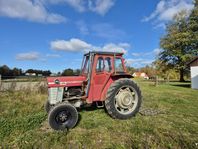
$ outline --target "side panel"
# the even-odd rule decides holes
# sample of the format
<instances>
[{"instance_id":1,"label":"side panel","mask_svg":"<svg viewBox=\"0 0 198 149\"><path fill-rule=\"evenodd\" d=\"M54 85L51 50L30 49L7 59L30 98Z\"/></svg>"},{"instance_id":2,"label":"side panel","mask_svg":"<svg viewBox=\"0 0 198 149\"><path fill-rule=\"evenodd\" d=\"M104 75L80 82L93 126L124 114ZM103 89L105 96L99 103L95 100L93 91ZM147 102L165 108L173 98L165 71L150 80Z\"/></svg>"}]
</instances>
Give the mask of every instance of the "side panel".
<instances>
[{"instance_id":1,"label":"side panel","mask_svg":"<svg viewBox=\"0 0 198 149\"><path fill-rule=\"evenodd\" d=\"M113 63L113 56L96 55L94 59L94 63L92 69L91 82L88 98L88 102L90 103L94 101L101 101L101 95L106 85L107 84L112 72L113 72L112 65L111 68L109 67L107 67L111 70L107 71L105 68L105 60L108 59L110 63L111 66ZM101 72L96 69L97 65L97 63L99 59L103 59L104 64L102 64Z\"/></svg>"},{"instance_id":2,"label":"side panel","mask_svg":"<svg viewBox=\"0 0 198 149\"><path fill-rule=\"evenodd\" d=\"M86 77L84 76L69 76L65 77L49 77L47 78L48 86L49 88L54 87L67 87L78 86L82 86L83 81L87 80L86 79ZM58 80L59 82L59 84L56 84L55 81Z\"/></svg>"},{"instance_id":3,"label":"side panel","mask_svg":"<svg viewBox=\"0 0 198 149\"><path fill-rule=\"evenodd\" d=\"M97 101L99 100L100 102L101 98L101 94L103 90L106 85L107 81L109 80L110 74L103 72L105 73L97 74L94 76L94 83L93 90L94 92L93 97L93 101Z\"/></svg>"},{"instance_id":4,"label":"side panel","mask_svg":"<svg viewBox=\"0 0 198 149\"><path fill-rule=\"evenodd\" d=\"M109 88L114 81L113 78L110 77L110 78L103 90L101 96L101 101L104 101L106 99L106 95Z\"/></svg>"}]
</instances>

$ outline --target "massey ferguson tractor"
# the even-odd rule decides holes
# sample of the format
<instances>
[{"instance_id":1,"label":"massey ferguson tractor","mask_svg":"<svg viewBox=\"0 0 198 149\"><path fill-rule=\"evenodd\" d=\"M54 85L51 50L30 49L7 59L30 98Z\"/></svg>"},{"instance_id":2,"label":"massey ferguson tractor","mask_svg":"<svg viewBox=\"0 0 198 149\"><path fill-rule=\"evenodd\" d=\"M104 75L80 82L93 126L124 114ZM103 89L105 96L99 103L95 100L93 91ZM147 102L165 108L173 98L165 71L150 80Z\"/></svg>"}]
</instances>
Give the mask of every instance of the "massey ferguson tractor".
<instances>
[{"instance_id":1,"label":"massey ferguson tractor","mask_svg":"<svg viewBox=\"0 0 198 149\"><path fill-rule=\"evenodd\" d=\"M84 55L81 72L81 76L55 77L47 77L48 87L48 99L46 103L45 108L48 114L48 118L49 124L54 130L61 130L73 128L77 124L78 118L78 113L77 109L81 108L86 105L90 105L95 104L99 107L105 107L107 112L112 118L119 119L128 119L134 116L138 112L141 105L142 99L141 91L140 90L136 83L132 81L132 76L126 72L126 68L124 62L123 53L103 52L97 52L93 51L95 52L90 52Z\"/></svg>"}]
</instances>

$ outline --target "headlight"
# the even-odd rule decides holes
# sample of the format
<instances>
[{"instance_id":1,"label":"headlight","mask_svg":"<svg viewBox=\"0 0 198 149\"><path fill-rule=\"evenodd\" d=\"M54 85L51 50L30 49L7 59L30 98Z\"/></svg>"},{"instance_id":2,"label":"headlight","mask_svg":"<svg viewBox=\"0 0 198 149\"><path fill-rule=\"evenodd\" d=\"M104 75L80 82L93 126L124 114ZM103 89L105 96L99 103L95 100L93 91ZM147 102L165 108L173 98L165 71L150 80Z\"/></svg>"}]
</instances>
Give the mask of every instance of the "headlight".
<instances>
[{"instance_id":1,"label":"headlight","mask_svg":"<svg viewBox=\"0 0 198 149\"><path fill-rule=\"evenodd\" d=\"M60 82L57 78L54 82L56 83L54 84L60 84Z\"/></svg>"}]
</instances>

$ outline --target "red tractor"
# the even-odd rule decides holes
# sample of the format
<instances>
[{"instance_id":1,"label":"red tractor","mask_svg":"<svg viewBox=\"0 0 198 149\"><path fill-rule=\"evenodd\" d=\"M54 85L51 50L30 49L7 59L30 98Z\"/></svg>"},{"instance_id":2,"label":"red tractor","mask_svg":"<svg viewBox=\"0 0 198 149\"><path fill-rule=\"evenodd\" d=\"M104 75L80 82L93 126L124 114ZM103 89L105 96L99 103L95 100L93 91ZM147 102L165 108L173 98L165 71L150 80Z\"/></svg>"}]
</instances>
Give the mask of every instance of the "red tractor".
<instances>
[{"instance_id":1,"label":"red tractor","mask_svg":"<svg viewBox=\"0 0 198 149\"><path fill-rule=\"evenodd\" d=\"M72 128L75 126L78 120L78 113L77 109L85 105L90 105L94 103L98 106L104 106L109 115L114 118L119 119L127 119L133 117L138 112L141 105L142 98L140 90L136 83L131 80L132 76L126 72L126 68L124 64L124 58L122 57L123 53L103 52L90 52L86 54L85 53L82 65L81 74L80 76L56 77L47 77L49 96L45 107L48 114L48 118L49 124L53 129L58 130L62 130Z\"/></svg>"}]
</instances>

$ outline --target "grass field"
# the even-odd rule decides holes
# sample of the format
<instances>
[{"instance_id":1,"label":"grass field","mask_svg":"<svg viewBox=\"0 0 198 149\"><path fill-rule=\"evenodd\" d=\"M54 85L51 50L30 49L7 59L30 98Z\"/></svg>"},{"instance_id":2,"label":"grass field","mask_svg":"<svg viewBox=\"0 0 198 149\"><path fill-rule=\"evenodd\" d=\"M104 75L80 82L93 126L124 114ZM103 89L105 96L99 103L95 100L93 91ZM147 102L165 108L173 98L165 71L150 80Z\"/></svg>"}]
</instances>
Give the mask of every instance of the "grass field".
<instances>
[{"instance_id":1,"label":"grass field","mask_svg":"<svg viewBox=\"0 0 198 149\"><path fill-rule=\"evenodd\" d=\"M198 148L198 90L193 90L189 88L189 84L183 84L175 82L169 84L163 84L156 87L152 85L153 83L138 81L143 93L143 109L151 109L160 111L159 114L152 116L146 116L138 114L132 119L123 121L110 118L103 109L98 109L82 110L80 113L80 120L77 126L73 129L66 132L58 132L50 129L47 122L47 116L43 109L43 105L47 97L47 94L39 92L31 92L28 90L13 92L0 92L0 147L23 148L55 148L72 148L70 149L84 148L132 148Z\"/></svg>"}]
</instances>

